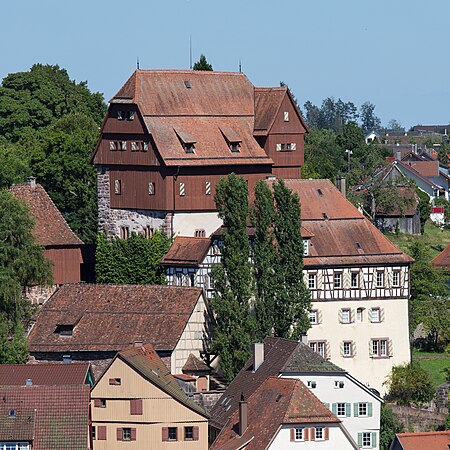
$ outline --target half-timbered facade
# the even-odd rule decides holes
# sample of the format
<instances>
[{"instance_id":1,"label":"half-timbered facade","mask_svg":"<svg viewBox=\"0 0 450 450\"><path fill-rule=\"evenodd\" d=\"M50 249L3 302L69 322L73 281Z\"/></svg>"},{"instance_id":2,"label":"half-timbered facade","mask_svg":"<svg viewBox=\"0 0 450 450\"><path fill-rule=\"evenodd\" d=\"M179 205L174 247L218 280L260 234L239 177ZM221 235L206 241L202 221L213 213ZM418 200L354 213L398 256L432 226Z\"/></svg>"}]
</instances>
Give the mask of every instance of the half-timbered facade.
<instances>
[{"instance_id":1,"label":"half-timbered facade","mask_svg":"<svg viewBox=\"0 0 450 450\"><path fill-rule=\"evenodd\" d=\"M393 366L409 361L410 357L408 330L409 269L412 259L400 251L347 200L329 180L285 180L287 186L299 195L302 207L302 233L305 244L304 269L304 282L311 292L312 306L310 313L311 327L308 332L309 346L324 357L347 370L357 379L381 392L385 391L383 383ZM203 287L211 295L213 291L208 273L212 263L220 259L220 241L213 235L209 249L195 252L190 238L177 238L163 261L167 269L168 284L176 284L180 278L185 283ZM188 255L199 262L188 264ZM190 250L183 253L182 247Z\"/></svg>"},{"instance_id":2,"label":"half-timbered facade","mask_svg":"<svg viewBox=\"0 0 450 450\"><path fill-rule=\"evenodd\" d=\"M105 229L109 236L119 236L125 238L132 232L151 234L154 229L164 229L169 235L196 236L201 237L208 236L221 225L214 201L215 184L222 178L232 172L245 177L251 192L256 181L275 175L286 178L299 178L303 159L305 125L287 87L269 88L255 88L244 74L197 71L155 71L137 70L111 100L92 161L98 172L99 227Z\"/></svg>"}]
</instances>

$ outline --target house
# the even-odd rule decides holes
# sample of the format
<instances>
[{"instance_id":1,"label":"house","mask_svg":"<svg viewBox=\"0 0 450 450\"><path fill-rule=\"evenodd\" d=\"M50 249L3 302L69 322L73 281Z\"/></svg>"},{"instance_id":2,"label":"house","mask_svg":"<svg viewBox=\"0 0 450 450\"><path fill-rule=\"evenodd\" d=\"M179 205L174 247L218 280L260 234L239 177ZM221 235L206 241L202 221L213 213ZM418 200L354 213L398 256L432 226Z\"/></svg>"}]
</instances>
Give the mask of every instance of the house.
<instances>
[{"instance_id":1,"label":"house","mask_svg":"<svg viewBox=\"0 0 450 450\"><path fill-rule=\"evenodd\" d=\"M380 134L377 132L373 130L372 131L367 134L366 134L364 138L367 145L371 144L376 142L379 143Z\"/></svg>"},{"instance_id":2,"label":"house","mask_svg":"<svg viewBox=\"0 0 450 450\"><path fill-rule=\"evenodd\" d=\"M74 385L93 384L93 379L89 363L85 362L75 362L70 364L58 363L20 364L0 364L0 385L14 386L37 385L39 386L44 385L48 386L59 385Z\"/></svg>"},{"instance_id":3,"label":"house","mask_svg":"<svg viewBox=\"0 0 450 450\"><path fill-rule=\"evenodd\" d=\"M121 351L115 357L92 389L91 398L93 449L97 450L106 449L121 449L127 440L126 448L135 449L150 448L155 449L180 448L198 450L206 450L208 446L208 417L204 410L189 398L187 394L181 389L177 381L170 373L151 345L147 344Z\"/></svg>"},{"instance_id":4,"label":"house","mask_svg":"<svg viewBox=\"0 0 450 450\"><path fill-rule=\"evenodd\" d=\"M38 361L90 361L95 379L99 377L117 352L144 343L151 343L173 374L182 373L182 369L191 353L200 358L208 346L210 335L210 310L200 288L142 285L109 285L80 283L82 284L66 284L59 288L37 313L28 335L29 352Z\"/></svg>"},{"instance_id":5,"label":"house","mask_svg":"<svg viewBox=\"0 0 450 450\"><path fill-rule=\"evenodd\" d=\"M412 259L403 253L348 201L329 180L295 180L285 180L286 185L299 196L302 207L302 235L305 247L304 260L304 280L311 293L312 307L310 314L311 327L308 331L308 344L326 358L349 371L355 378L382 393L385 389L383 383L393 366L407 362L410 358L408 326L409 272ZM209 249L206 249L207 240L203 238L201 246L192 237L176 238L162 263L166 268L168 285L192 283L205 289L209 296L213 292L210 275L212 264L220 260L220 249L223 244L218 232L211 236ZM248 236L252 240L252 229Z\"/></svg>"},{"instance_id":6,"label":"house","mask_svg":"<svg viewBox=\"0 0 450 450\"><path fill-rule=\"evenodd\" d=\"M27 184L14 184L10 189L14 196L25 203L29 207L30 213L35 222L33 232L37 244L44 248L44 256L51 261L53 273L53 286L47 287L33 286L27 293L27 297L34 303L42 303L46 301L56 287L64 283L86 281L92 268L89 260L86 256L87 252L86 246L74 233L45 190L34 178L30 178Z\"/></svg>"},{"instance_id":7,"label":"house","mask_svg":"<svg viewBox=\"0 0 450 450\"><path fill-rule=\"evenodd\" d=\"M156 229L162 229L170 236L207 237L221 225L214 201L215 186L221 177L233 172L246 178L251 192L256 181L272 176L287 178L299 178L304 156L304 136L307 128L287 87L255 88L243 73L166 70L136 70L112 99L101 129L101 135L92 159L98 174L99 228L105 230L109 237L117 236L125 238L132 232L149 235Z\"/></svg>"},{"instance_id":8,"label":"house","mask_svg":"<svg viewBox=\"0 0 450 450\"><path fill-rule=\"evenodd\" d=\"M445 249L436 256L435 256L431 262L433 266L448 270L450 270L450 244L445 247Z\"/></svg>"},{"instance_id":9,"label":"house","mask_svg":"<svg viewBox=\"0 0 450 450\"><path fill-rule=\"evenodd\" d=\"M450 447L450 431L438 431L434 432L406 433L396 434L394 439L389 449L390 450L422 450L426 449L439 450L448 450Z\"/></svg>"},{"instance_id":10,"label":"house","mask_svg":"<svg viewBox=\"0 0 450 450\"><path fill-rule=\"evenodd\" d=\"M90 435L89 416L90 386L85 384L61 385L12 385L8 386L0 385L0 445L0 449L31 450L92 450Z\"/></svg>"},{"instance_id":11,"label":"house","mask_svg":"<svg viewBox=\"0 0 450 450\"><path fill-rule=\"evenodd\" d=\"M239 407L239 401L242 394L246 400L270 377L275 376L283 378L300 380L341 422L348 435L356 442L360 442L363 438L368 448L378 448L380 423L381 398L346 371L323 358L308 346L302 343L279 338L266 338L264 342L253 346L253 354L213 408L211 412L211 433L213 437L218 430L222 430Z\"/></svg>"},{"instance_id":12,"label":"house","mask_svg":"<svg viewBox=\"0 0 450 450\"><path fill-rule=\"evenodd\" d=\"M230 416L225 426L213 444L211 450L244 450L305 449L353 449L358 450L360 448L348 434L345 430L337 417L299 380L279 378L275 376L268 378L261 383L248 399L242 398L239 402L239 407Z\"/></svg>"}]
</instances>

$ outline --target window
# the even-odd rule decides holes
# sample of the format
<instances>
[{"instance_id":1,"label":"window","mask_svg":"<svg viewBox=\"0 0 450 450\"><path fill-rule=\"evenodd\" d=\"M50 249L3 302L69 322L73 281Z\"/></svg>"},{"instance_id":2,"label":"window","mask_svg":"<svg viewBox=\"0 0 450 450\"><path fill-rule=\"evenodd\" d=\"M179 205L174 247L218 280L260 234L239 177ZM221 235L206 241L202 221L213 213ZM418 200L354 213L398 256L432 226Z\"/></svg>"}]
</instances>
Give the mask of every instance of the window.
<instances>
[{"instance_id":1,"label":"window","mask_svg":"<svg viewBox=\"0 0 450 450\"><path fill-rule=\"evenodd\" d=\"M149 182L148 185L148 194L151 195L155 195L155 184L153 182Z\"/></svg>"},{"instance_id":2,"label":"window","mask_svg":"<svg viewBox=\"0 0 450 450\"><path fill-rule=\"evenodd\" d=\"M129 227L127 226L121 226L120 229L120 239L128 239L129 237L130 232L129 231Z\"/></svg>"},{"instance_id":3,"label":"window","mask_svg":"<svg viewBox=\"0 0 450 450\"><path fill-rule=\"evenodd\" d=\"M188 427L184 427L184 440L193 440L193 427L191 426L186 426Z\"/></svg>"},{"instance_id":4,"label":"window","mask_svg":"<svg viewBox=\"0 0 450 450\"><path fill-rule=\"evenodd\" d=\"M367 416L368 414L368 404L365 402L361 403L358 403L358 416Z\"/></svg>"},{"instance_id":5,"label":"window","mask_svg":"<svg viewBox=\"0 0 450 450\"><path fill-rule=\"evenodd\" d=\"M353 355L353 346L351 341L345 341L343 342L342 351L342 356L345 357L352 357Z\"/></svg>"},{"instance_id":6,"label":"window","mask_svg":"<svg viewBox=\"0 0 450 450\"><path fill-rule=\"evenodd\" d=\"M309 256L309 241L308 239L304 239L303 241L303 245L304 249L303 256Z\"/></svg>"},{"instance_id":7,"label":"window","mask_svg":"<svg viewBox=\"0 0 450 450\"><path fill-rule=\"evenodd\" d=\"M238 142L230 142L229 145L230 151L234 153L240 152L240 143Z\"/></svg>"},{"instance_id":8,"label":"window","mask_svg":"<svg viewBox=\"0 0 450 450\"><path fill-rule=\"evenodd\" d=\"M113 385L120 386L121 384L121 378L110 378L109 381L109 385Z\"/></svg>"},{"instance_id":9,"label":"window","mask_svg":"<svg viewBox=\"0 0 450 450\"><path fill-rule=\"evenodd\" d=\"M22 442L0 442L0 450L28 450L30 449L29 444L30 443Z\"/></svg>"},{"instance_id":10,"label":"window","mask_svg":"<svg viewBox=\"0 0 450 450\"><path fill-rule=\"evenodd\" d=\"M279 151L283 152L286 151L295 151L296 149L296 143L278 143L280 144L276 144L276 150Z\"/></svg>"},{"instance_id":11,"label":"window","mask_svg":"<svg viewBox=\"0 0 450 450\"><path fill-rule=\"evenodd\" d=\"M284 121L287 122L289 121L289 113L288 111L284 111Z\"/></svg>"},{"instance_id":12,"label":"window","mask_svg":"<svg viewBox=\"0 0 450 450\"><path fill-rule=\"evenodd\" d=\"M324 341L310 341L309 343L309 347L314 351L319 354L323 357L325 358L326 354L326 342Z\"/></svg>"},{"instance_id":13,"label":"window","mask_svg":"<svg viewBox=\"0 0 450 450\"><path fill-rule=\"evenodd\" d=\"M113 141L110 141L109 144L109 149L112 151L116 151L117 149L117 143Z\"/></svg>"},{"instance_id":14,"label":"window","mask_svg":"<svg viewBox=\"0 0 450 450\"><path fill-rule=\"evenodd\" d=\"M177 441L177 428L175 427L169 427L168 430L168 440L171 441Z\"/></svg>"},{"instance_id":15,"label":"window","mask_svg":"<svg viewBox=\"0 0 450 450\"><path fill-rule=\"evenodd\" d=\"M106 399L94 399L94 407L106 408Z\"/></svg>"},{"instance_id":16,"label":"window","mask_svg":"<svg viewBox=\"0 0 450 450\"><path fill-rule=\"evenodd\" d=\"M210 181L206 181L205 186L205 194L207 195L211 195L211 183Z\"/></svg>"},{"instance_id":17,"label":"window","mask_svg":"<svg viewBox=\"0 0 450 450\"><path fill-rule=\"evenodd\" d=\"M334 273L334 288L337 289L341 289L342 287L342 273L338 272L336 273Z\"/></svg>"},{"instance_id":18,"label":"window","mask_svg":"<svg viewBox=\"0 0 450 450\"><path fill-rule=\"evenodd\" d=\"M308 382L307 380L307 387L311 389L315 389L317 385L316 382L316 381L309 380Z\"/></svg>"},{"instance_id":19,"label":"window","mask_svg":"<svg viewBox=\"0 0 450 450\"><path fill-rule=\"evenodd\" d=\"M318 310L314 309L316 310L310 310L309 314L309 318L310 324L318 324L319 322L318 314Z\"/></svg>"},{"instance_id":20,"label":"window","mask_svg":"<svg viewBox=\"0 0 450 450\"><path fill-rule=\"evenodd\" d=\"M392 286L395 287L399 287L400 285L400 272L398 271L393 271L392 278Z\"/></svg>"},{"instance_id":21,"label":"window","mask_svg":"<svg viewBox=\"0 0 450 450\"><path fill-rule=\"evenodd\" d=\"M180 181L179 188L179 195L181 196L185 196L185 183L181 182Z\"/></svg>"},{"instance_id":22,"label":"window","mask_svg":"<svg viewBox=\"0 0 450 450\"><path fill-rule=\"evenodd\" d=\"M308 286L310 290L316 289L316 278L317 278L316 274L308 274Z\"/></svg>"},{"instance_id":23,"label":"window","mask_svg":"<svg viewBox=\"0 0 450 450\"><path fill-rule=\"evenodd\" d=\"M125 141L121 141L120 144L120 149L121 151L125 151L127 148L127 142Z\"/></svg>"},{"instance_id":24,"label":"window","mask_svg":"<svg viewBox=\"0 0 450 450\"><path fill-rule=\"evenodd\" d=\"M381 315L380 308L376 307L371 309L371 322L373 323L377 323L381 322Z\"/></svg>"},{"instance_id":25,"label":"window","mask_svg":"<svg viewBox=\"0 0 450 450\"><path fill-rule=\"evenodd\" d=\"M351 323L351 310L347 308L343 308L345 309L341 309L341 323Z\"/></svg>"},{"instance_id":26,"label":"window","mask_svg":"<svg viewBox=\"0 0 450 450\"><path fill-rule=\"evenodd\" d=\"M143 142L143 146L142 149L145 153L146 152L148 151L149 143L147 142Z\"/></svg>"},{"instance_id":27,"label":"window","mask_svg":"<svg viewBox=\"0 0 450 450\"><path fill-rule=\"evenodd\" d=\"M92 440L96 440L96 428L97 427L93 426L91 428L91 434Z\"/></svg>"},{"instance_id":28,"label":"window","mask_svg":"<svg viewBox=\"0 0 450 450\"><path fill-rule=\"evenodd\" d=\"M139 151L139 143L137 142L131 142L131 150L132 152Z\"/></svg>"},{"instance_id":29,"label":"window","mask_svg":"<svg viewBox=\"0 0 450 450\"><path fill-rule=\"evenodd\" d=\"M144 230L144 234L146 238L150 238L153 235L154 231L153 227L150 225L146 225L146 228Z\"/></svg>"},{"instance_id":30,"label":"window","mask_svg":"<svg viewBox=\"0 0 450 450\"><path fill-rule=\"evenodd\" d=\"M58 324L54 332L57 334L59 334L61 336L72 336L73 334L74 326L73 324L69 324L65 325L61 324L59 326Z\"/></svg>"},{"instance_id":31,"label":"window","mask_svg":"<svg viewBox=\"0 0 450 450\"><path fill-rule=\"evenodd\" d=\"M194 233L195 238L196 237L199 237L204 238L206 235L206 233L204 229L196 229Z\"/></svg>"},{"instance_id":32,"label":"window","mask_svg":"<svg viewBox=\"0 0 450 450\"><path fill-rule=\"evenodd\" d=\"M129 111L128 114L128 120L134 120L134 115L135 115L134 111Z\"/></svg>"},{"instance_id":33,"label":"window","mask_svg":"<svg viewBox=\"0 0 450 450\"><path fill-rule=\"evenodd\" d=\"M355 272L352 272L351 275L351 288L358 288L359 286L359 273Z\"/></svg>"},{"instance_id":34,"label":"window","mask_svg":"<svg viewBox=\"0 0 450 450\"><path fill-rule=\"evenodd\" d=\"M122 440L126 441L130 441L131 439L131 428L123 428L123 431Z\"/></svg>"},{"instance_id":35,"label":"window","mask_svg":"<svg viewBox=\"0 0 450 450\"><path fill-rule=\"evenodd\" d=\"M295 441L303 441L304 439L304 429L299 427L296 427L295 430Z\"/></svg>"},{"instance_id":36,"label":"window","mask_svg":"<svg viewBox=\"0 0 450 450\"><path fill-rule=\"evenodd\" d=\"M122 192L122 183L120 179L116 179L115 181L114 179L114 192L116 195L120 195Z\"/></svg>"},{"instance_id":37,"label":"window","mask_svg":"<svg viewBox=\"0 0 450 450\"><path fill-rule=\"evenodd\" d=\"M388 357L389 355L388 350L389 346L388 339L384 338L382 339L372 339L371 342L371 356L375 358L379 358Z\"/></svg>"},{"instance_id":38,"label":"window","mask_svg":"<svg viewBox=\"0 0 450 450\"><path fill-rule=\"evenodd\" d=\"M377 272L376 273L376 287L380 288L384 286L384 273L380 271L379 271Z\"/></svg>"},{"instance_id":39,"label":"window","mask_svg":"<svg viewBox=\"0 0 450 450\"><path fill-rule=\"evenodd\" d=\"M97 426L97 440L106 440L107 435L106 430L106 426Z\"/></svg>"},{"instance_id":40,"label":"window","mask_svg":"<svg viewBox=\"0 0 450 450\"><path fill-rule=\"evenodd\" d=\"M315 430L315 440L324 440L324 428L322 427L316 427Z\"/></svg>"},{"instance_id":41,"label":"window","mask_svg":"<svg viewBox=\"0 0 450 450\"><path fill-rule=\"evenodd\" d=\"M130 399L130 415L142 415L143 413L143 403L142 399L138 398L139 399Z\"/></svg>"},{"instance_id":42,"label":"window","mask_svg":"<svg viewBox=\"0 0 450 450\"><path fill-rule=\"evenodd\" d=\"M118 110L117 115L118 120L126 120L124 119L130 120L134 120L134 111L119 111Z\"/></svg>"},{"instance_id":43,"label":"window","mask_svg":"<svg viewBox=\"0 0 450 450\"><path fill-rule=\"evenodd\" d=\"M343 389L344 387L344 381L340 380L335 380L335 388L338 389Z\"/></svg>"},{"instance_id":44,"label":"window","mask_svg":"<svg viewBox=\"0 0 450 450\"><path fill-rule=\"evenodd\" d=\"M372 433L368 432L363 432L362 435L362 440L361 445L362 443L362 448L372 448Z\"/></svg>"},{"instance_id":45,"label":"window","mask_svg":"<svg viewBox=\"0 0 450 450\"><path fill-rule=\"evenodd\" d=\"M118 111L117 114L118 121L119 120L123 120L124 118L124 113L126 112L122 111Z\"/></svg>"},{"instance_id":46,"label":"window","mask_svg":"<svg viewBox=\"0 0 450 450\"><path fill-rule=\"evenodd\" d=\"M337 403L336 412L337 410L336 415L339 417L345 417L346 415L346 403Z\"/></svg>"},{"instance_id":47,"label":"window","mask_svg":"<svg viewBox=\"0 0 450 450\"><path fill-rule=\"evenodd\" d=\"M195 285L195 274L190 273L192 274L189 275L190 285L192 287L196 286Z\"/></svg>"},{"instance_id":48,"label":"window","mask_svg":"<svg viewBox=\"0 0 450 450\"><path fill-rule=\"evenodd\" d=\"M357 309L356 315L357 319L357 322L361 323L362 321L363 323L363 312L364 308L360 308L362 307L358 308Z\"/></svg>"}]
</instances>

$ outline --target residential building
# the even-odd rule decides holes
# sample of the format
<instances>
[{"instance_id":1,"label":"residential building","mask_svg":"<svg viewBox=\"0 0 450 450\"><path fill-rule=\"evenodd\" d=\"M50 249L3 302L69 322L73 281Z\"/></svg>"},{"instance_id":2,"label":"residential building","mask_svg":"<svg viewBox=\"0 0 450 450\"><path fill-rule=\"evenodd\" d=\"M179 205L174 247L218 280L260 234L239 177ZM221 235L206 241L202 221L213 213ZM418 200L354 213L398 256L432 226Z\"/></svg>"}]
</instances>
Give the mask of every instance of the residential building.
<instances>
[{"instance_id":1,"label":"residential building","mask_svg":"<svg viewBox=\"0 0 450 450\"><path fill-rule=\"evenodd\" d=\"M208 346L210 335L210 311L201 288L142 285L109 285L80 283L82 284L66 284L59 288L37 313L28 335L29 352L38 361L90 361L95 379L99 377L117 352L144 343L151 343L173 374L182 373L182 369L191 354L201 357Z\"/></svg>"},{"instance_id":2,"label":"residential building","mask_svg":"<svg viewBox=\"0 0 450 450\"><path fill-rule=\"evenodd\" d=\"M434 257L432 261L431 260L432 265L443 269L450 270L450 245L447 245L444 250Z\"/></svg>"},{"instance_id":3,"label":"residential building","mask_svg":"<svg viewBox=\"0 0 450 450\"><path fill-rule=\"evenodd\" d=\"M127 448L132 449L183 449L204 450L208 449L208 417L204 410L188 397L151 346L147 344L142 346L123 350L117 354L93 388L91 395L92 429L93 446L94 450L106 449L111 450Z\"/></svg>"},{"instance_id":4,"label":"residential building","mask_svg":"<svg viewBox=\"0 0 450 450\"><path fill-rule=\"evenodd\" d=\"M396 434L394 439L389 449L390 450L423 450L427 449L438 450L448 450L450 446L450 431L439 431L435 432L405 433Z\"/></svg>"},{"instance_id":5,"label":"residential building","mask_svg":"<svg viewBox=\"0 0 450 450\"><path fill-rule=\"evenodd\" d=\"M348 434L336 416L299 380L292 380L275 377L269 377L252 393L248 399L241 398L238 409L233 412L210 450L258 450L262 449L273 450L306 449L352 449L356 450L360 448Z\"/></svg>"},{"instance_id":6,"label":"residential building","mask_svg":"<svg viewBox=\"0 0 450 450\"><path fill-rule=\"evenodd\" d=\"M343 427L354 442L365 442L363 448L378 448L379 441L381 398L346 371L322 357L308 346L302 343L279 338L265 338L264 343L253 345L253 354L213 408L211 412L211 434L213 439L218 430L222 430L239 407L239 401L242 394L245 399L249 399L268 377L275 376L283 378L300 380L341 422Z\"/></svg>"},{"instance_id":7,"label":"residential building","mask_svg":"<svg viewBox=\"0 0 450 450\"><path fill-rule=\"evenodd\" d=\"M256 181L272 176L287 178L300 178L300 171L303 164L305 124L287 87L255 88L243 73L165 70L136 70L112 99L101 130L101 136L92 159L98 173L99 227L107 232L108 236L126 237L132 232L149 235L156 229L165 230L168 235L207 237L221 225L214 201L215 186L221 177L233 172L246 178L251 192Z\"/></svg>"},{"instance_id":8,"label":"residential building","mask_svg":"<svg viewBox=\"0 0 450 450\"><path fill-rule=\"evenodd\" d=\"M34 303L44 303L60 284L72 282L88 281L93 270L93 263L88 256L88 250L84 244L74 233L45 190L34 178L30 178L28 183L13 185L10 189L13 195L27 205L35 222L33 232L37 244L44 248L44 256L52 262L53 285L46 287L34 286L28 290L27 297Z\"/></svg>"},{"instance_id":9,"label":"residential building","mask_svg":"<svg viewBox=\"0 0 450 450\"><path fill-rule=\"evenodd\" d=\"M304 260L304 280L311 293L312 307L310 314L311 327L307 334L310 346L326 358L349 371L355 378L382 393L386 390L383 383L394 365L410 361L408 314L410 257L404 254L347 200L329 180L285 180L287 186L299 196L302 207L302 235L305 247ZM168 284L189 283L203 287L210 296L213 292L210 274L212 264L220 259L220 233L213 233L208 251L206 238L199 243L192 238L176 238L171 248L162 262L166 267ZM250 240L255 230L249 229Z\"/></svg>"},{"instance_id":10,"label":"residential building","mask_svg":"<svg viewBox=\"0 0 450 450\"><path fill-rule=\"evenodd\" d=\"M61 385L24 385L0 386L0 446L1 450L92 450L90 435L89 417L90 385L81 384Z\"/></svg>"}]
</instances>

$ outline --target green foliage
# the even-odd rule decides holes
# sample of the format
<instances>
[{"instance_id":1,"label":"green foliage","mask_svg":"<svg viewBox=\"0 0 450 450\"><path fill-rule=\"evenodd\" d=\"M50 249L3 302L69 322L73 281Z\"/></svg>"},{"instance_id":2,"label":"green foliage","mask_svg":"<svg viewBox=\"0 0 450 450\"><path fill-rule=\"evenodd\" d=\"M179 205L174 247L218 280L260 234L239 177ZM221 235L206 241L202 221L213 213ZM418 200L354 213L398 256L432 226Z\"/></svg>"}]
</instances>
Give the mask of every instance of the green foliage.
<instances>
[{"instance_id":1,"label":"green foliage","mask_svg":"<svg viewBox=\"0 0 450 450\"><path fill-rule=\"evenodd\" d=\"M411 284L410 317L410 332L412 333L420 323L422 324L425 332L429 334L429 343L435 350L440 345L440 339L445 339L449 337L450 323L449 291L446 281L446 277L444 273L430 264L431 257L429 248L421 242L416 242L409 248L409 253L416 260L412 265L410 274Z\"/></svg>"},{"instance_id":2,"label":"green foliage","mask_svg":"<svg viewBox=\"0 0 450 450\"><path fill-rule=\"evenodd\" d=\"M223 236L224 246L222 253L222 262L213 268L212 277L215 288L215 293L211 303L216 316L215 334L211 349L221 357L221 368L226 381L231 381L242 367L248 358L252 331L252 325L250 317L251 302L254 292L252 269L249 259L251 249L246 230L247 218L249 213L248 204L248 187L244 178L231 174L226 178L222 178L217 185L215 199L217 209L225 227L225 231Z\"/></svg>"},{"instance_id":3,"label":"green foliage","mask_svg":"<svg viewBox=\"0 0 450 450\"><path fill-rule=\"evenodd\" d=\"M206 58L202 53L198 62L194 63L193 70L204 71L213 71L213 69L212 65L207 62Z\"/></svg>"},{"instance_id":4,"label":"green foliage","mask_svg":"<svg viewBox=\"0 0 450 450\"><path fill-rule=\"evenodd\" d=\"M423 234L424 233L425 225L426 221L429 219L431 211L430 199L428 195L420 189L416 188L416 192L419 198L419 203L417 209L420 217L421 229L421 233Z\"/></svg>"},{"instance_id":5,"label":"green foliage","mask_svg":"<svg viewBox=\"0 0 450 450\"><path fill-rule=\"evenodd\" d=\"M276 207L276 212L274 222L274 232L279 262L275 269L275 277L277 285L276 295L274 332L276 336L287 338L298 339L302 333L306 332L310 326L308 315L310 308L310 294L303 281L303 254L304 250L303 241L301 236L300 203L298 195L293 193L286 185L282 179L273 183L274 196Z\"/></svg>"},{"instance_id":6,"label":"green foliage","mask_svg":"<svg viewBox=\"0 0 450 450\"><path fill-rule=\"evenodd\" d=\"M361 105L359 115L362 129L367 133L373 131L378 131L381 127L381 122L379 118L374 114L375 106L371 103L367 101Z\"/></svg>"},{"instance_id":7,"label":"green foliage","mask_svg":"<svg viewBox=\"0 0 450 450\"><path fill-rule=\"evenodd\" d=\"M404 432L404 427L402 423L398 421L393 414L392 409L388 404L382 402L381 406L380 419L380 450L389 450L391 444L395 436L395 434Z\"/></svg>"},{"instance_id":8,"label":"green foliage","mask_svg":"<svg viewBox=\"0 0 450 450\"><path fill-rule=\"evenodd\" d=\"M432 381L429 373L422 368L416 361L410 363L393 367L387 382L388 390L387 398L391 401L395 401L399 405L412 405L420 406L430 401L434 395L434 390Z\"/></svg>"},{"instance_id":9,"label":"green foliage","mask_svg":"<svg viewBox=\"0 0 450 450\"><path fill-rule=\"evenodd\" d=\"M109 241L104 233L100 233L97 238L96 259L96 281L100 283L123 284L165 284L165 273L160 264L163 257L167 252L170 246L170 240L163 232L155 231L150 238L132 233L130 237L126 240L115 238Z\"/></svg>"},{"instance_id":10,"label":"green foliage","mask_svg":"<svg viewBox=\"0 0 450 450\"><path fill-rule=\"evenodd\" d=\"M450 202L445 199L446 198L439 197L434 200L435 207L436 206L440 206L444 208L444 218L445 226L449 228L450 222Z\"/></svg>"},{"instance_id":11,"label":"green foliage","mask_svg":"<svg viewBox=\"0 0 450 450\"><path fill-rule=\"evenodd\" d=\"M22 183L31 173L29 166L28 156L25 150L19 147L9 143L0 144L0 160L3 162L0 170L0 188L7 188L14 183Z\"/></svg>"},{"instance_id":12,"label":"green foliage","mask_svg":"<svg viewBox=\"0 0 450 450\"><path fill-rule=\"evenodd\" d=\"M46 284L51 282L51 267L49 261L44 258L41 247L36 245L32 233L34 223L30 216L26 205L18 200L8 190L0 190L0 240L1 244L0 249L0 363L13 362L23 362L27 359L26 344L22 325L22 321L30 316L30 307L28 302L23 299L23 288L38 284Z\"/></svg>"}]
</instances>

